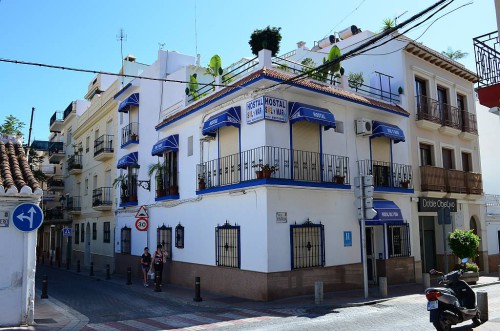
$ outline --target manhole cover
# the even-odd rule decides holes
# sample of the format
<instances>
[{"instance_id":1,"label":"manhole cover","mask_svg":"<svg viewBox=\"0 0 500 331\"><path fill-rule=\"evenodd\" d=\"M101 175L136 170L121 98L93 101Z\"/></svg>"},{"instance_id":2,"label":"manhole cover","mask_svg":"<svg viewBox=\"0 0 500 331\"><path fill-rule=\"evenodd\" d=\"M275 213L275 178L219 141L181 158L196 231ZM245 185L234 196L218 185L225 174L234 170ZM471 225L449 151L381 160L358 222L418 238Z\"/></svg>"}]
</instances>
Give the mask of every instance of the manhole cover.
<instances>
[{"instance_id":1,"label":"manhole cover","mask_svg":"<svg viewBox=\"0 0 500 331\"><path fill-rule=\"evenodd\" d=\"M54 319L50 318L42 319L36 319L35 317L34 321L35 323L40 324L55 324L57 323Z\"/></svg>"}]
</instances>

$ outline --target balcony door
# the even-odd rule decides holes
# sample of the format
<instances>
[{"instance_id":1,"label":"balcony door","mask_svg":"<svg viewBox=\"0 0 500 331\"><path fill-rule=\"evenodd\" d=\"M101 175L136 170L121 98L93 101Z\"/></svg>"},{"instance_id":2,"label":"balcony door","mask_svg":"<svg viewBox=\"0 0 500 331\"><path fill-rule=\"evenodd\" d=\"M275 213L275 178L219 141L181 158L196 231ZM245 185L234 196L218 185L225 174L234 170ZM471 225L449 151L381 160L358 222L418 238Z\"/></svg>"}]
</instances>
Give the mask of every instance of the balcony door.
<instances>
[{"instance_id":1,"label":"balcony door","mask_svg":"<svg viewBox=\"0 0 500 331\"><path fill-rule=\"evenodd\" d=\"M465 172L471 172L472 170L472 158L470 153L462 152L461 157L462 155L462 170Z\"/></svg>"},{"instance_id":2,"label":"balcony door","mask_svg":"<svg viewBox=\"0 0 500 331\"><path fill-rule=\"evenodd\" d=\"M321 181L320 141L321 127L319 124L306 121L300 121L292 124L293 167L294 180Z\"/></svg>"},{"instance_id":3,"label":"balcony door","mask_svg":"<svg viewBox=\"0 0 500 331\"><path fill-rule=\"evenodd\" d=\"M372 173L374 181L374 186L385 187L391 187L391 181L391 140L385 137L377 137L379 138L370 139L371 152L372 160Z\"/></svg>"},{"instance_id":4,"label":"balcony door","mask_svg":"<svg viewBox=\"0 0 500 331\"><path fill-rule=\"evenodd\" d=\"M444 88L438 85L437 90L437 94L438 106L440 117L443 121L448 119L447 117L451 116L451 114L448 114L446 108L448 104L447 89Z\"/></svg>"},{"instance_id":5,"label":"balcony door","mask_svg":"<svg viewBox=\"0 0 500 331\"><path fill-rule=\"evenodd\" d=\"M219 172L218 170L220 185L227 185L239 182L240 178L239 165L240 159L239 152L239 128L231 126L220 127L218 131L219 155Z\"/></svg>"},{"instance_id":6,"label":"balcony door","mask_svg":"<svg viewBox=\"0 0 500 331\"><path fill-rule=\"evenodd\" d=\"M421 142L420 147L420 165L423 166L431 166L433 165L432 152L432 146L427 144L422 144Z\"/></svg>"},{"instance_id":7,"label":"balcony door","mask_svg":"<svg viewBox=\"0 0 500 331\"><path fill-rule=\"evenodd\" d=\"M446 169L455 169L453 159L453 150L451 149L443 148L442 150L442 154L443 168Z\"/></svg>"}]
</instances>

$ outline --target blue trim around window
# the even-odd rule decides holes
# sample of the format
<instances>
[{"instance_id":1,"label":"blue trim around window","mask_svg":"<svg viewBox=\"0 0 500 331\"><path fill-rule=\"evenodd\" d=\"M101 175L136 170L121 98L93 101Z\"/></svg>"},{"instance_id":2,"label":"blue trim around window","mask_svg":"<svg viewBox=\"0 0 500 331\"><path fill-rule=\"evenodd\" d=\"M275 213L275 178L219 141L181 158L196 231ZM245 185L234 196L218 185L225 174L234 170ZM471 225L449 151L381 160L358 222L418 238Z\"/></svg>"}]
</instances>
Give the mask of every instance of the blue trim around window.
<instances>
[{"instance_id":1,"label":"blue trim around window","mask_svg":"<svg viewBox=\"0 0 500 331\"><path fill-rule=\"evenodd\" d=\"M178 194L174 195L168 195L160 197L156 197L155 200L156 201L174 200L178 200L180 197L180 195Z\"/></svg>"},{"instance_id":2,"label":"blue trim around window","mask_svg":"<svg viewBox=\"0 0 500 331\"><path fill-rule=\"evenodd\" d=\"M121 145L121 148L124 148L132 144L139 144L139 140L131 140L126 143Z\"/></svg>"},{"instance_id":3,"label":"blue trim around window","mask_svg":"<svg viewBox=\"0 0 500 331\"><path fill-rule=\"evenodd\" d=\"M121 207L136 206L138 205L138 201L134 201L132 202L123 202L118 205Z\"/></svg>"}]
</instances>

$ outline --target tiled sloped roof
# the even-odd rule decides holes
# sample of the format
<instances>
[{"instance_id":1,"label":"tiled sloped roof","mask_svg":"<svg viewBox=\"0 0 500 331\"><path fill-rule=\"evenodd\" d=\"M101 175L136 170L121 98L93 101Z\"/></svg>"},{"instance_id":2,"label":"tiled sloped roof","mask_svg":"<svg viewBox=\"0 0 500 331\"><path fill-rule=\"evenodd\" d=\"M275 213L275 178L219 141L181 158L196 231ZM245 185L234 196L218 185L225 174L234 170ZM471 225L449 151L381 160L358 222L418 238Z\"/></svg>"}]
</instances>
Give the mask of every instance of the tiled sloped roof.
<instances>
[{"instance_id":1,"label":"tiled sloped roof","mask_svg":"<svg viewBox=\"0 0 500 331\"><path fill-rule=\"evenodd\" d=\"M279 81L283 81L285 85L289 85L302 86L314 90L327 93L331 95L365 105L384 109L404 115L409 117L409 112L398 105L385 102L364 96L357 93L338 88L325 83L318 82L307 78L299 79L289 82L286 81L289 80L296 76L296 75L278 70L264 67L242 79L234 84L224 88L198 101L196 101L181 111L166 118L157 125L156 129L160 128L172 121L212 101L221 97L235 89L239 88L243 85L247 84L260 77L268 77Z\"/></svg>"},{"instance_id":2,"label":"tiled sloped roof","mask_svg":"<svg viewBox=\"0 0 500 331\"><path fill-rule=\"evenodd\" d=\"M28 164L27 158L24 152L22 145L18 143L0 141L0 195L12 193L17 193L28 194L32 193L41 194L42 192L40 185L34 176Z\"/></svg>"}]
</instances>

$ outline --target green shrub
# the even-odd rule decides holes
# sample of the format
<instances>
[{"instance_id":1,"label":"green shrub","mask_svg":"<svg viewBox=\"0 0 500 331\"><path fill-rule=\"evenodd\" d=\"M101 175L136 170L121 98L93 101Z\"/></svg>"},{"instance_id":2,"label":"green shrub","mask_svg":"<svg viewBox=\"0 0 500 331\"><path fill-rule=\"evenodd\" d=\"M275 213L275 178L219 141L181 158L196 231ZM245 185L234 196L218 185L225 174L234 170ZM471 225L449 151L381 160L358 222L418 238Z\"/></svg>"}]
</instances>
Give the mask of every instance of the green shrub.
<instances>
[{"instance_id":1,"label":"green shrub","mask_svg":"<svg viewBox=\"0 0 500 331\"><path fill-rule=\"evenodd\" d=\"M281 28L267 26L265 29L257 29L251 34L249 43L251 50L254 55L258 55L258 52L263 49L267 49L272 52L272 56L276 56L278 53L280 48L280 44L282 37L280 33Z\"/></svg>"},{"instance_id":2,"label":"green shrub","mask_svg":"<svg viewBox=\"0 0 500 331\"><path fill-rule=\"evenodd\" d=\"M476 263L470 262L472 263L466 263L465 270L468 271L478 272L479 270L479 268Z\"/></svg>"},{"instance_id":3,"label":"green shrub","mask_svg":"<svg viewBox=\"0 0 500 331\"><path fill-rule=\"evenodd\" d=\"M480 238L471 231L457 229L448 235L448 243L454 255L455 255L461 259L466 258L470 258L472 259L476 257Z\"/></svg>"}]
</instances>

